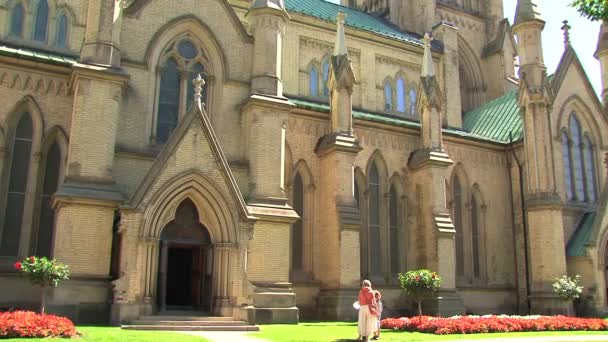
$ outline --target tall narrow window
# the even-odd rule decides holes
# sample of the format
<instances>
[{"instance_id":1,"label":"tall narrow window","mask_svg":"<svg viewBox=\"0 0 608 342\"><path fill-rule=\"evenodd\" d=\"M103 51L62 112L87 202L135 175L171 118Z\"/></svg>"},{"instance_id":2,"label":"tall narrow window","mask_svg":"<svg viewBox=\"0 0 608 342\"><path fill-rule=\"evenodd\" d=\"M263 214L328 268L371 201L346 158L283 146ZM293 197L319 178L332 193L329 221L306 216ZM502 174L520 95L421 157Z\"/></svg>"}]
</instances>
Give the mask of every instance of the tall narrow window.
<instances>
[{"instance_id":1,"label":"tall narrow window","mask_svg":"<svg viewBox=\"0 0 608 342\"><path fill-rule=\"evenodd\" d=\"M304 188L302 179L299 172L294 179L293 190L293 208L301 218L293 224L292 239L292 270L303 270L303 230L304 208Z\"/></svg>"},{"instance_id":2,"label":"tall narrow window","mask_svg":"<svg viewBox=\"0 0 608 342\"><path fill-rule=\"evenodd\" d=\"M48 23L49 8L47 0L39 0L36 9L36 15L34 31L33 40L43 42L47 40Z\"/></svg>"},{"instance_id":3,"label":"tall narrow window","mask_svg":"<svg viewBox=\"0 0 608 342\"><path fill-rule=\"evenodd\" d=\"M406 110L406 96L405 83L403 79L404 78L399 77L397 80L396 84L397 104L397 111L403 114Z\"/></svg>"},{"instance_id":4,"label":"tall narrow window","mask_svg":"<svg viewBox=\"0 0 608 342\"><path fill-rule=\"evenodd\" d=\"M51 197L56 192L58 184L61 159L61 153L58 144L54 143L48 151L46 159L46 165L44 173L44 177L40 199L40 213L37 237L36 255L50 257L51 255L51 247L54 229L54 217L55 213L52 206Z\"/></svg>"},{"instance_id":5,"label":"tall narrow window","mask_svg":"<svg viewBox=\"0 0 608 342\"><path fill-rule=\"evenodd\" d=\"M158 119L156 135L157 142L166 142L170 135L177 125L179 108L180 80L180 75L178 70L176 61L171 58L164 63L160 82L160 86L158 108Z\"/></svg>"},{"instance_id":6,"label":"tall narrow window","mask_svg":"<svg viewBox=\"0 0 608 342\"><path fill-rule=\"evenodd\" d=\"M360 200L360 192L358 184L355 179L354 184L354 195L355 201L357 208L361 209Z\"/></svg>"},{"instance_id":7,"label":"tall narrow window","mask_svg":"<svg viewBox=\"0 0 608 342\"><path fill-rule=\"evenodd\" d=\"M68 32L68 21L67 17L65 13L61 13L63 14L60 14L57 20L57 29L56 42L56 46L60 48L67 48L67 44L68 38L67 40Z\"/></svg>"},{"instance_id":8,"label":"tall narrow window","mask_svg":"<svg viewBox=\"0 0 608 342\"><path fill-rule=\"evenodd\" d=\"M391 84L387 81L385 84L384 88L385 104L385 110L388 111L392 111L393 109L393 102L392 89Z\"/></svg>"},{"instance_id":9,"label":"tall narrow window","mask_svg":"<svg viewBox=\"0 0 608 342\"><path fill-rule=\"evenodd\" d=\"M173 130L177 127L179 119L183 117L192 106L194 95L194 86L192 82L200 73L202 78L207 81L210 76L210 64L199 44L195 41L193 37L185 36L169 44L159 59L160 63L159 70L157 110L156 125L154 133L156 143L161 144L168 140ZM212 96L210 82L205 82L201 93L202 101L208 105L207 100Z\"/></svg>"},{"instance_id":10,"label":"tall narrow window","mask_svg":"<svg viewBox=\"0 0 608 342\"><path fill-rule=\"evenodd\" d=\"M595 202L597 198L596 185L595 167L593 146L591 141L589 137L585 137L584 142L584 155L585 175L587 198L588 202Z\"/></svg>"},{"instance_id":11,"label":"tall narrow window","mask_svg":"<svg viewBox=\"0 0 608 342\"><path fill-rule=\"evenodd\" d=\"M0 246L0 255L5 256L17 256L19 245L26 190L28 179L28 173L31 155L33 132L33 124L30 115L26 113L21 118L16 128L11 157L8 191L5 212L4 223L2 229L2 240Z\"/></svg>"},{"instance_id":12,"label":"tall narrow window","mask_svg":"<svg viewBox=\"0 0 608 342\"><path fill-rule=\"evenodd\" d=\"M480 264L480 243L479 210L477 201L474 196L471 200L471 230L472 244L473 266L473 272L474 278L479 279L481 275Z\"/></svg>"},{"instance_id":13,"label":"tall narrow window","mask_svg":"<svg viewBox=\"0 0 608 342\"><path fill-rule=\"evenodd\" d=\"M319 82L317 69L314 65L310 67L309 76L309 95L313 97L315 97L319 96L318 89Z\"/></svg>"},{"instance_id":14,"label":"tall narrow window","mask_svg":"<svg viewBox=\"0 0 608 342\"><path fill-rule=\"evenodd\" d=\"M380 221L380 179L377 167L374 162L370 169L368 181L369 198L368 215L369 236L368 253L370 257L369 273L375 275L382 274L381 246Z\"/></svg>"},{"instance_id":15,"label":"tall narrow window","mask_svg":"<svg viewBox=\"0 0 608 342\"><path fill-rule=\"evenodd\" d=\"M401 224L399 208L399 200L397 192L395 188L391 187L389 198L389 221L390 235L390 267L392 276L397 276L401 268L400 265L400 259L399 240L400 242L399 232Z\"/></svg>"},{"instance_id":16,"label":"tall narrow window","mask_svg":"<svg viewBox=\"0 0 608 342\"><path fill-rule=\"evenodd\" d=\"M463 216L462 214L463 206L462 198L463 199L462 189L460 181L458 177L454 177L453 192L453 209L454 223L456 231L456 240L455 238L456 246L455 245L456 253L456 275L459 277L465 277L464 245Z\"/></svg>"},{"instance_id":17,"label":"tall narrow window","mask_svg":"<svg viewBox=\"0 0 608 342\"><path fill-rule=\"evenodd\" d=\"M572 136L572 153L574 168L575 191L576 199L579 201L585 201L584 176L584 171L582 153L582 140L581 127L579 121L573 113L570 118L570 128Z\"/></svg>"},{"instance_id":18,"label":"tall narrow window","mask_svg":"<svg viewBox=\"0 0 608 342\"><path fill-rule=\"evenodd\" d=\"M568 200L573 200L574 196L572 184L572 176L571 161L569 137L565 131L562 135L562 156L564 172L564 179L566 194Z\"/></svg>"},{"instance_id":19,"label":"tall narrow window","mask_svg":"<svg viewBox=\"0 0 608 342\"><path fill-rule=\"evenodd\" d=\"M416 105L417 98L416 94L416 90L414 86L413 85L409 92L410 100L410 112L411 116L416 116L416 110L417 112Z\"/></svg>"},{"instance_id":20,"label":"tall narrow window","mask_svg":"<svg viewBox=\"0 0 608 342\"><path fill-rule=\"evenodd\" d=\"M329 78L329 63L328 59L325 59L323 63L323 96L329 96L328 80Z\"/></svg>"},{"instance_id":21,"label":"tall narrow window","mask_svg":"<svg viewBox=\"0 0 608 342\"><path fill-rule=\"evenodd\" d=\"M24 8L21 2L17 4L12 8L11 16L10 35L21 38L23 37L24 14Z\"/></svg>"}]
</instances>

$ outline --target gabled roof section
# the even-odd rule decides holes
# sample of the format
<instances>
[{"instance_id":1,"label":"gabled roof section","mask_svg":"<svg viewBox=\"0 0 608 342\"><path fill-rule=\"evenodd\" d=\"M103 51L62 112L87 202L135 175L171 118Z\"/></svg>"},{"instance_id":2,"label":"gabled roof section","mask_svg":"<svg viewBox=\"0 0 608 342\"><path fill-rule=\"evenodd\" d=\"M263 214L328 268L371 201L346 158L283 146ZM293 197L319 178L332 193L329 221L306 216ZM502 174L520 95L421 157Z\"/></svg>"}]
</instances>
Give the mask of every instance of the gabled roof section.
<instances>
[{"instance_id":1,"label":"gabled roof section","mask_svg":"<svg viewBox=\"0 0 608 342\"><path fill-rule=\"evenodd\" d=\"M509 143L511 139L517 141L523 138L523 125L520 114L520 110L518 102L518 90L511 90L501 97L487 103L464 114L463 119L463 129L468 132L504 143Z\"/></svg>"},{"instance_id":2,"label":"gabled roof section","mask_svg":"<svg viewBox=\"0 0 608 342\"><path fill-rule=\"evenodd\" d=\"M215 164L207 167L217 168L221 173L229 190L230 194L239 210L239 216L244 219L256 219L250 214L240 190L217 138L210 121L204 110L195 105L193 105L191 110L179 123L166 143L145 177L131 199L128 206L134 208L139 205L162 172L171 156L173 156L181 142L190 129L196 125L200 125L208 145L215 158Z\"/></svg>"},{"instance_id":3,"label":"gabled roof section","mask_svg":"<svg viewBox=\"0 0 608 342\"><path fill-rule=\"evenodd\" d=\"M581 74L586 87L592 95L593 98L597 107L602 112L601 108L603 108L600 100L595 92L593 87L576 52L571 45L566 45L565 51L561 58L556 71L550 79L550 85L555 96L557 96L566 77L567 73L571 66L573 66L577 68Z\"/></svg>"},{"instance_id":4,"label":"gabled roof section","mask_svg":"<svg viewBox=\"0 0 608 342\"><path fill-rule=\"evenodd\" d=\"M374 33L386 37L402 41L414 45L422 47L421 36L417 34L403 31L395 25L383 19L361 11L322 0L285 0L286 8L288 12L293 12L313 17L333 23L337 15L340 11L347 15L345 25L349 27ZM433 50L441 50L441 45L438 41L433 44Z\"/></svg>"},{"instance_id":5,"label":"gabled roof section","mask_svg":"<svg viewBox=\"0 0 608 342\"><path fill-rule=\"evenodd\" d=\"M596 212L586 212L583 216L577 225L575 232L568 243L566 249L566 255L569 257L584 257L586 254L586 248L589 244L593 236L593 231L594 223L596 216Z\"/></svg>"},{"instance_id":6,"label":"gabled roof section","mask_svg":"<svg viewBox=\"0 0 608 342\"><path fill-rule=\"evenodd\" d=\"M515 52L517 53L517 45L513 34L512 33L512 28L510 24L508 19L504 18L500 23L497 32L496 38L487 44L484 48L482 52L482 58L486 58L499 52L503 50L505 41L509 40Z\"/></svg>"}]
</instances>

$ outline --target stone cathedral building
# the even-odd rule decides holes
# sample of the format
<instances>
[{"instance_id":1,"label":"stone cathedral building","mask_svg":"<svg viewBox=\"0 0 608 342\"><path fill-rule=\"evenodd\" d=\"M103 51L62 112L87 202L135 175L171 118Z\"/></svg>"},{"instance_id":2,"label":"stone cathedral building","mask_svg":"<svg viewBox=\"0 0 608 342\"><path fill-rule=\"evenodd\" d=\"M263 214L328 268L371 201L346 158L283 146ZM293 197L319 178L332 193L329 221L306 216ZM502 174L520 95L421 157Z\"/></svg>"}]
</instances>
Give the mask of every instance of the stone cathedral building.
<instances>
[{"instance_id":1,"label":"stone cathedral building","mask_svg":"<svg viewBox=\"0 0 608 342\"><path fill-rule=\"evenodd\" d=\"M341 6L320 0L0 0L0 309L36 306L39 296L12 268L14 262L28 255L51 256L71 266L72 278L49 295L48 308L81 321L128 322L142 316L181 310L259 322L294 322L301 318L348 319L357 313L352 307L361 279L368 279L383 292L386 310L396 314L412 308L397 283L398 272L425 267L439 272L444 280L438 298L426 304L437 314L561 312L565 305L552 294L551 281L564 274L581 274L590 300L600 309L607 306L608 231L606 174L602 158L608 150L608 117L569 42L568 25L564 24L564 53L557 70L546 70L540 36L545 24L533 0L519 0L514 24L505 19L502 0L343 0ZM596 54L608 84L608 25L603 26Z\"/></svg>"}]
</instances>

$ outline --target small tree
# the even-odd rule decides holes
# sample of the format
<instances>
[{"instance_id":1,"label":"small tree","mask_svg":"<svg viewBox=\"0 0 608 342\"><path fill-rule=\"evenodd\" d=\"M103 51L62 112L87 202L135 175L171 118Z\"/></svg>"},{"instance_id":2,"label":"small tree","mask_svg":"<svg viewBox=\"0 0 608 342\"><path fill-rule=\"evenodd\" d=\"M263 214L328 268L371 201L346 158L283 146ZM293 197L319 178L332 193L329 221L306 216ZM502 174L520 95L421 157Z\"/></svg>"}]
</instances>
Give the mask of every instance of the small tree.
<instances>
[{"instance_id":1,"label":"small tree","mask_svg":"<svg viewBox=\"0 0 608 342\"><path fill-rule=\"evenodd\" d=\"M401 286L405 291L407 295L413 299L417 304L420 321L422 316L422 302L424 299L429 297L440 288L441 282L441 277L436 273L426 269L410 271L404 273L400 273L399 278Z\"/></svg>"},{"instance_id":2,"label":"small tree","mask_svg":"<svg viewBox=\"0 0 608 342\"><path fill-rule=\"evenodd\" d=\"M553 288L555 293L561 298L568 301L578 299L581 295L584 288L581 284L581 278L579 274L572 278L566 275L565 275L560 278L556 278L553 284Z\"/></svg>"},{"instance_id":3,"label":"small tree","mask_svg":"<svg viewBox=\"0 0 608 342\"><path fill-rule=\"evenodd\" d=\"M34 285L40 286L40 293L41 299L40 310L41 314L45 314L46 289L51 286L57 287L61 281L69 279L70 272L68 266L58 262L54 259L50 260L44 257L40 258L35 256L31 256L24 259L23 261L15 263L14 267L20 272L22 276L26 278Z\"/></svg>"}]
</instances>

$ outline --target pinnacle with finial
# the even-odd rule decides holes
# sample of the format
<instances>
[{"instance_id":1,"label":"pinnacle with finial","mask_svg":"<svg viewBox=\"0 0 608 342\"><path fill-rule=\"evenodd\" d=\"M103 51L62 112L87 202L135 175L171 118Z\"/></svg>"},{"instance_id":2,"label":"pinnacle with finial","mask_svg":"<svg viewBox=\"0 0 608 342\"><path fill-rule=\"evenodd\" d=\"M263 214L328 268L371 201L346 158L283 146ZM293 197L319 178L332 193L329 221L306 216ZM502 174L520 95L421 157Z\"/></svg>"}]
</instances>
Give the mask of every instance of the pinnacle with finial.
<instances>
[{"instance_id":1,"label":"pinnacle with finial","mask_svg":"<svg viewBox=\"0 0 608 342\"><path fill-rule=\"evenodd\" d=\"M428 34L430 33L425 33L423 40L424 44L424 53L422 63L422 71L421 76L422 78L433 77L435 76L434 64L433 63L431 51L431 43L434 39Z\"/></svg>"},{"instance_id":2,"label":"pinnacle with finial","mask_svg":"<svg viewBox=\"0 0 608 342\"><path fill-rule=\"evenodd\" d=\"M194 100L199 109L202 110L202 109L204 105L202 102L202 94L201 96L202 89L205 84L205 80L202 78L200 73L199 73L196 78L192 80L194 87Z\"/></svg>"},{"instance_id":3,"label":"pinnacle with finial","mask_svg":"<svg viewBox=\"0 0 608 342\"><path fill-rule=\"evenodd\" d=\"M568 22L568 20L564 20L563 22L563 26L561 28L563 32L564 36L564 45L566 46L570 46L570 32L571 27Z\"/></svg>"},{"instance_id":4,"label":"pinnacle with finial","mask_svg":"<svg viewBox=\"0 0 608 342\"><path fill-rule=\"evenodd\" d=\"M345 34L344 26L347 15L340 11L336 16L337 24L337 32L336 43L334 51L335 56L343 55L347 55L346 39Z\"/></svg>"}]
</instances>

